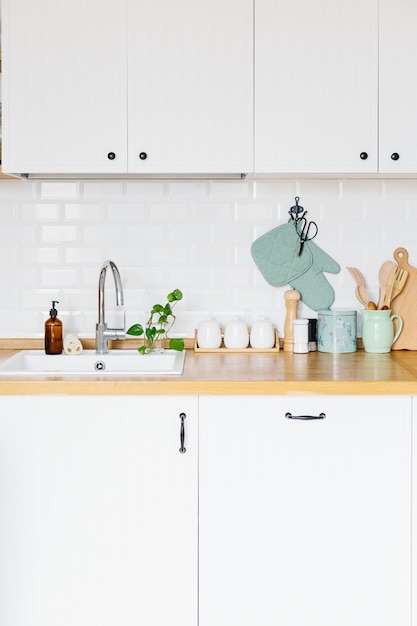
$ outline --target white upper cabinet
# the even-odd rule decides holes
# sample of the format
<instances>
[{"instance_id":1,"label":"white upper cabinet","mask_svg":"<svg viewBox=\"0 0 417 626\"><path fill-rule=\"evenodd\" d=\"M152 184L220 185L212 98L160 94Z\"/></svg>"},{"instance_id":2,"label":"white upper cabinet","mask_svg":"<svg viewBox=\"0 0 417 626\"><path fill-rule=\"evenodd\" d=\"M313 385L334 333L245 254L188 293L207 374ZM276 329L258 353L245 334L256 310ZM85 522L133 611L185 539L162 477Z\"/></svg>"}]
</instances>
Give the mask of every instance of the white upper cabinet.
<instances>
[{"instance_id":1,"label":"white upper cabinet","mask_svg":"<svg viewBox=\"0 0 417 626\"><path fill-rule=\"evenodd\" d=\"M129 138L128 159L130 172L237 173L251 172L253 166L253 0L179 0L175 1L129 0L129 72L128 79L129 91L128 118Z\"/></svg>"},{"instance_id":2,"label":"white upper cabinet","mask_svg":"<svg viewBox=\"0 0 417 626\"><path fill-rule=\"evenodd\" d=\"M5 124L3 162L7 172L52 173L244 173L253 170L253 0L163 0L155 3L149 0L46 0L5 0L3 12L5 93L4 114Z\"/></svg>"},{"instance_id":3,"label":"white upper cabinet","mask_svg":"<svg viewBox=\"0 0 417 626\"><path fill-rule=\"evenodd\" d=\"M126 0L121 0L115 4L113 0L10 0L4 0L2 8L3 84L3 167L5 171L17 173L33 172L62 173L84 172L101 173L120 173L127 170L126 138L127 134L127 85Z\"/></svg>"},{"instance_id":4,"label":"white upper cabinet","mask_svg":"<svg viewBox=\"0 0 417 626\"><path fill-rule=\"evenodd\" d=\"M255 0L255 173L305 172L357 172L368 173L377 171L378 161L377 149L378 25L377 0L291 0ZM398 3L394 3L393 11L397 10Z\"/></svg>"},{"instance_id":5,"label":"white upper cabinet","mask_svg":"<svg viewBox=\"0 0 417 626\"><path fill-rule=\"evenodd\" d=\"M417 15L417 0L402 0L396 3L389 0L380 0L380 68L379 83L380 99L379 112L380 158L379 172L384 173L417 173L417 39L416 35Z\"/></svg>"}]
</instances>

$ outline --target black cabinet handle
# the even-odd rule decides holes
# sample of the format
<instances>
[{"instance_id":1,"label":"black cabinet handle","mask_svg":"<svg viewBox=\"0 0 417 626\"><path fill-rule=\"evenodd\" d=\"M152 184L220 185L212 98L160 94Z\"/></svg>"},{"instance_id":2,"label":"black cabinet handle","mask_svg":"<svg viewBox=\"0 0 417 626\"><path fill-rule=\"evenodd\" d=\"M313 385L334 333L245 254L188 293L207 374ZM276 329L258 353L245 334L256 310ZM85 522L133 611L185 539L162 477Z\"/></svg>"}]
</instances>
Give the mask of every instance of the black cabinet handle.
<instances>
[{"instance_id":1,"label":"black cabinet handle","mask_svg":"<svg viewBox=\"0 0 417 626\"><path fill-rule=\"evenodd\" d=\"M361 152L360 155L360 159L362 160L366 160L368 157L368 153L366 152Z\"/></svg>"},{"instance_id":2,"label":"black cabinet handle","mask_svg":"<svg viewBox=\"0 0 417 626\"><path fill-rule=\"evenodd\" d=\"M179 451L182 455L183 454L187 451L184 445L185 439L185 430L184 421L186 417L186 413L180 413L179 417L181 421L180 430L180 446Z\"/></svg>"},{"instance_id":3,"label":"black cabinet handle","mask_svg":"<svg viewBox=\"0 0 417 626\"><path fill-rule=\"evenodd\" d=\"M323 419L327 418L325 413L321 413L318 415L293 415L289 412L288 412L284 415L287 419L308 420L316 420Z\"/></svg>"},{"instance_id":4,"label":"black cabinet handle","mask_svg":"<svg viewBox=\"0 0 417 626\"><path fill-rule=\"evenodd\" d=\"M109 160L114 160L116 157L115 153L113 152L109 152L107 156Z\"/></svg>"},{"instance_id":5,"label":"black cabinet handle","mask_svg":"<svg viewBox=\"0 0 417 626\"><path fill-rule=\"evenodd\" d=\"M400 156L398 153L394 152L391 156L391 159L395 161L399 160Z\"/></svg>"},{"instance_id":6,"label":"black cabinet handle","mask_svg":"<svg viewBox=\"0 0 417 626\"><path fill-rule=\"evenodd\" d=\"M142 160L146 160L148 155L147 154L146 152L143 152L139 153L139 159Z\"/></svg>"}]
</instances>

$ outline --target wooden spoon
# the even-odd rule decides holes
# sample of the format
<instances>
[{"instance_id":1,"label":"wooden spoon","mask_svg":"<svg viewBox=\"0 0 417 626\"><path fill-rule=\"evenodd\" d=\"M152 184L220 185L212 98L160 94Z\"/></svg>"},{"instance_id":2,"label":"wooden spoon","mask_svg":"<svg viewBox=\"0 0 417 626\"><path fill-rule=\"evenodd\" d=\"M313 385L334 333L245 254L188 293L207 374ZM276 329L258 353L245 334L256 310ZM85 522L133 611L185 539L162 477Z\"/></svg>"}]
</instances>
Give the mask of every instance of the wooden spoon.
<instances>
[{"instance_id":1,"label":"wooden spoon","mask_svg":"<svg viewBox=\"0 0 417 626\"><path fill-rule=\"evenodd\" d=\"M389 261L384 262L381 266L379 270L378 276L379 282L379 290L378 309L382 308L384 304L385 295L386 291L386 286L389 274L391 269L395 266L394 262L389 260Z\"/></svg>"},{"instance_id":2,"label":"wooden spoon","mask_svg":"<svg viewBox=\"0 0 417 626\"><path fill-rule=\"evenodd\" d=\"M389 272L386 284L385 294L383 306L386 306L389 310L390 306L390 305L393 287L395 279L396 271L396 266L394 266Z\"/></svg>"},{"instance_id":3,"label":"wooden spoon","mask_svg":"<svg viewBox=\"0 0 417 626\"><path fill-rule=\"evenodd\" d=\"M355 289L355 293L358 301L366 308L369 301L369 297L367 292L364 286L362 285L357 285Z\"/></svg>"}]
</instances>

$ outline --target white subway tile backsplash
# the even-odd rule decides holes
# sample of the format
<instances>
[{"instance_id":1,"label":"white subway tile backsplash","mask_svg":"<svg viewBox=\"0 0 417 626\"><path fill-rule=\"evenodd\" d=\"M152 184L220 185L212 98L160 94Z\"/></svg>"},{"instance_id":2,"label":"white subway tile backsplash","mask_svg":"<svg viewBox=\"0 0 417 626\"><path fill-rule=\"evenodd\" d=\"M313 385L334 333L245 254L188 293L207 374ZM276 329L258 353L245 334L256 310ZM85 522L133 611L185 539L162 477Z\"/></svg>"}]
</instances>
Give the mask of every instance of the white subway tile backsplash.
<instances>
[{"instance_id":1,"label":"white subway tile backsplash","mask_svg":"<svg viewBox=\"0 0 417 626\"><path fill-rule=\"evenodd\" d=\"M277 219L277 209L272 204L263 204L261 203L257 204L253 202L249 204L238 203L235 209L235 217L236 221L249 221L252 225L256 215L256 222L263 222L265 221L272 222Z\"/></svg>"},{"instance_id":2,"label":"white subway tile backsplash","mask_svg":"<svg viewBox=\"0 0 417 626\"><path fill-rule=\"evenodd\" d=\"M224 224L235 220L234 211L234 203L206 202L208 203L195 203L195 220L201 223L213 224L218 223Z\"/></svg>"},{"instance_id":3,"label":"white subway tile backsplash","mask_svg":"<svg viewBox=\"0 0 417 626\"><path fill-rule=\"evenodd\" d=\"M225 267L232 266L235 252L233 248L229 247L206 247L207 242L206 242L200 246L194 246L193 255L193 259L195 262L196 267L217 267L215 266Z\"/></svg>"},{"instance_id":4,"label":"white subway tile backsplash","mask_svg":"<svg viewBox=\"0 0 417 626\"><path fill-rule=\"evenodd\" d=\"M148 199L151 201L158 201L165 197L166 193L165 188L168 188L168 182L162 181L135 181L129 180L126 184L126 198L130 201L133 199Z\"/></svg>"},{"instance_id":5,"label":"white subway tile backsplash","mask_svg":"<svg viewBox=\"0 0 417 626\"><path fill-rule=\"evenodd\" d=\"M247 198L253 197L253 181L249 180L239 180L235 181L232 180L228 181L212 181L211 186L211 197L216 200L223 199L232 199L235 201Z\"/></svg>"},{"instance_id":6,"label":"white subway tile backsplash","mask_svg":"<svg viewBox=\"0 0 417 626\"><path fill-rule=\"evenodd\" d=\"M165 299L167 293L177 287L184 292L184 300L177 305L178 321L176 331L191 337L199 320L212 313L223 323L235 315L246 316L248 324L262 314L271 318L282 336L285 317L284 293L290 286L273 287L267 283L255 265L250 252L252 241L266 232L288 221L288 211L298 195L310 218L318 223L319 233L315 242L341 265L341 273L326 276L336 292L335 306L360 309L354 295L354 283L346 269L347 265L357 266L364 272L372 297L377 298L379 265L399 246L408 247L411 263L417 266L417 179L267 179L229 181L139 180L43 181L0 181L0 286L2 294L0 313L0 336L41 336L52 298L59 301L60 318L64 321L64 331L92 337L97 319L97 292L100 267L105 259L113 259L119 267L123 282L128 323L145 320L152 305ZM109 275L105 284L109 313L114 305L113 277ZM302 302L299 315L315 315Z\"/></svg>"},{"instance_id":7,"label":"white subway tile backsplash","mask_svg":"<svg viewBox=\"0 0 417 626\"><path fill-rule=\"evenodd\" d=\"M70 269L62 267L58 267L54 269L41 269L39 273L40 285L44 288L55 288L59 289L68 288L74 288L81 285L81 269Z\"/></svg>"},{"instance_id":8,"label":"white subway tile backsplash","mask_svg":"<svg viewBox=\"0 0 417 626\"><path fill-rule=\"evenodd\" d=\"M189 222L193 215L193 211L191 206L187 203L169 202L167 201L163 203L152 203L150 211L150 222L159 222L171 224L179 221L182 222Z\"/></svg>"},{"instance_id":9,"label":"white subway tile backsplash","mask_svg":"<svg viewBox=\"0 0 417 626\"><path fill-rule=\"evenodd\" d=\"M0 242L8 245L13 244L17 246L21 246L27 244L36 242L37 230L36 225L32 223L14 223L8 224L7 222L0 225Z\"/></svg>"},{"instance_id":10,"label":"white subway tile backsplash","mask_svg":"<svg viewBox=\"0 0 417 626\"><path fill-rule=\"evenodd\" d=\"M61 242L76 241L78 236L78 230L77 226L60 224L54 225L47 225L41 226L41 241L46 243L47 242L51 242L56 243Z\"/></svg>"},{"instance_id":11,"label":"white subway tile backsplash","mask_svg":"<svg viewBox=\"0 0 417 626\"><path fill-rule=\"evenodd\" d=\"M104 220L104 210L101 204L97 203L66 203L64 207L64 217L66 220L89 221L97 222Z\"/></svg>"},{"instance_id":12,"label":"white subway tile backsplash","mask_svg":"<svg viewBox=\"0 0 417 626\"><path fill-rule=\"evenodd\" d=\"M45 182L40 182L40 199L57 198L61 199L74 198L78 197L79 193L80 183L76 181L49 181Z\"/></svg>"},{"instance_id":13,"label":"white subway tile backsplash","mask_svg":"<svg viewBox=\"0 0 417 626\"><path fill-rule=\"evenodd\" d=\"M122 197L124 185L124 181L116 181L99 180L95 181L82 181L82 197L88 200L100 198L108 201L112 199L118 199Z\"/></svg>"},{"instance_id":14,"label":"white subway tile backsplash","mask_svg":"<svg viewBox=\"0 0 417 626\"><path fill-rule=\"evenodd\" d=\"M188 198L193 201L204 198L208 198L210 193L210 185L209 181L194 181L171 181L169 184L169 194L171 198Z\"/></svg>"},{"instance_id":15,"label":"white subway tile backsplash","mask_svg":"<svg viewBox=\"0 0 417 626\"><path fill-rule=\"evenodd\" d=\"M119 202L115 203L109 203L107 206L107 218L109 222L126 223L126 222L133 223L142 223L145 221L147 214L146 206L143 202L128 203Z\"/></svg>"},{"instance_id":16,"label":"white subway tile backsplash","mask_svg":"<svg viewBox=\"0 0 417 626\"><path fill-rule=\"evenodd\" d=\"M60 216L58 203L38 203L32 204L24 203L21 207L20 219L26 221L46 220L44 221L58 220Z\"/></svg>"},{"instance_id":17,"label":"white subway tile backsplash","mask_svg":"<svg viewBox=\"0 0 417 626\"><path fill-rule=\"evenodd\" d=\"M20 263L24 265L42 264L43 265L55 265L59 262L60 250L56 247L24 247L18 248Z\"/></svg>"},{"instance_id":18,"label":"white subway tile backsplash","mask_svg":"<svg viewBox=\"0 0 417 626\"><path fill-rule=\"evenodd\" d=\"M148 249L148 258L151 266L156 267L164 267L167 269L171 268L176 265L185 266L189 265L191 261L191 251L187 246L183 245L174 247L174 246L169 247L165 246L161 247L157 244Z\"/></svg>"},{"instance_id":19,"label":"white subway tile backsplash","mask_svg":"<svg viewBox=\"0 0 417 626\"><path fill-rule=\"evenodd\" d=\"M125 236L124 235L125 231L122 224L118 224L102 222L102 223L91 224L91 223L83 225L82 231L83 233L83 241L87 244L95 244L100 243L106 246L112 243L121 244L124 240Z\"/></svg>"},{"instance_id":20,"label":"white subway tile backsplash","mask_svg":"<svg viewBox=\"0 0 417 626\"><path fill-rule=\"evenodd\" d=\"M97 259L100 259L103 255L101 248L95 247L71 247L65 246L63 251L64 255L64 260L65 264L78 265L76 266L84 267L87 265L93 266L95 269L97 266Z\"/></svg>"}]
</instances>

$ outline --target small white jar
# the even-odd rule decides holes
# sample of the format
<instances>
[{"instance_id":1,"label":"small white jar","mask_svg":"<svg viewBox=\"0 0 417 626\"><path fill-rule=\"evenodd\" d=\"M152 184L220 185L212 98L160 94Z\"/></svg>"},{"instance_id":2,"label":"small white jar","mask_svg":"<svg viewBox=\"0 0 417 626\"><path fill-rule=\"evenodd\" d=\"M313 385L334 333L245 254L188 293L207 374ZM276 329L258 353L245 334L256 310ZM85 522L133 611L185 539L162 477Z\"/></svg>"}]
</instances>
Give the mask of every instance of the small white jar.
<instances>
[{"instance_id":1,"label":"small white jar","mask_svg":"<svg viewBox=\"0 0 417 626\"><path fill-rule=\"evenodd\" d=\"M250 344L252 348L259 349L269 349L274 347L275 343L275 334L273 326L270 320L264 317L261 317L252 324L250 335Z\"/></svg>"},{"instance_id":2,"label":"small white jar","mask_svg":"<svg viewBox=\"0 0 417 626\"><path fill-rule=\"evenodd\" d=\"M308 323L308 319L297 319L293 321L294 333L294 345L293 349L294 353L308 353L309 351Z\"/></svg>"},{"instance_id":3,"label":"small white jar","mask_svg":"<svg viewBox=\"0 0 417 626\"><path fill-rule=\"evenodd\" d=\"M217 320L212 318L207 319L202 321L199 324L197 332L197 341L198 347L202 348L213 349L217 349L221 346L222 338L220 325Z\"/></svg>"},{"instance_id":4,"label":"small white jar","mask_svg":"<svg viewBox=\"0 0 417 626\"><path fill-rule=\"evenodd\" d=\"M226 348L233 349L244 349L248 347L249 343L249 333L248 328L246 324L243 320L236 317L232 320L228 322L225 328L224 339L224 343Z\"/></svg>"}]
</instances>

